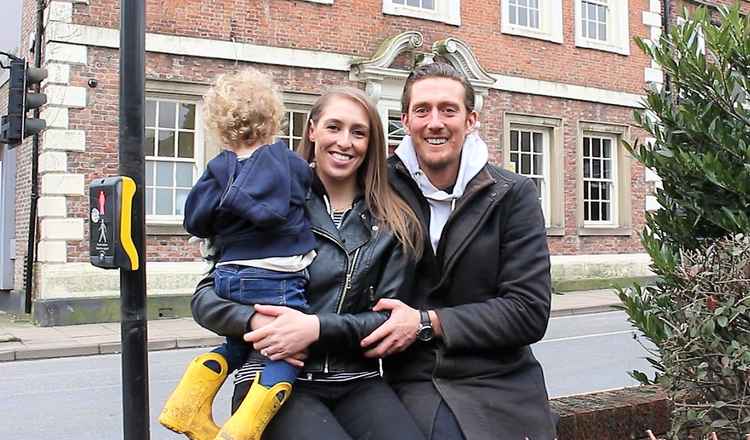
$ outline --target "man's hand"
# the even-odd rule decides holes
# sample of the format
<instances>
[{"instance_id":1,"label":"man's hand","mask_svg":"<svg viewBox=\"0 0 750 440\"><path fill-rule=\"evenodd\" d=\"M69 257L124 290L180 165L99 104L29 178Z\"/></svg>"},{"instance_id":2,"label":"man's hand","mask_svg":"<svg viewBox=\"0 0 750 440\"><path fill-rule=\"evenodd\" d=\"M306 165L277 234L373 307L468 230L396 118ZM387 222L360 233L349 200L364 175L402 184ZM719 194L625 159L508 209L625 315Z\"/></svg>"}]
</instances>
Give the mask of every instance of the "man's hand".
<instances>
[{"instance_id":1,"label":"man's hand","mask_svg":"<svg viewBox=\"0 0 750 440\"><path fill-rule=\"evenodd\" d=\"M307 347L318 339L320 327L318 318L314 315L308 315L296 310L287 307L264 305L254 305L256 314L266 315L275 318L271 322L244 335L244 340L253 344L253 347L263 355L274 361L283 359L289 362L288 358L307 349ZM251 325L255 324L252 318Z\"/></svg>"},{"instance_id":2,"label":"man's hand","mask_svg":"<svg viewBox=\"0 0 750 440\"><path fill-rule=\"evenodd\" d=\"M390 318L361 341L361 347L366 348L376 345L365 352L365 357L380 358L402 351L408 347L415 341L420 322L420 312L398 300L385 298L379 300L372 310L377 311L390 310Z\"/></svg>"}]
</instances>

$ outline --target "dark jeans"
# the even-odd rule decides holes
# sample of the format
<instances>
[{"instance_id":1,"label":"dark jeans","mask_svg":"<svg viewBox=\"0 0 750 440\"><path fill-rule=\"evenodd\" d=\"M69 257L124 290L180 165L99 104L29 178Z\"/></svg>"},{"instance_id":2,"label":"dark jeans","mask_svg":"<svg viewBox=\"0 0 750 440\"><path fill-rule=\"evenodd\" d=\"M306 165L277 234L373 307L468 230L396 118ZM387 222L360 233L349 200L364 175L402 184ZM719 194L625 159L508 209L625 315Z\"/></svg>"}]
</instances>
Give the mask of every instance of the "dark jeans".
<instances>
[{"instance_id":1,"label":"dark jeans","mask_svg":"<svg viewBox=\"0 0 750 440\"><path fill-rule=\"evenodd\" d=\"M263 436L263 440L419 440L425 438L392 389L380 378L370 379L328 383L303 381L298 381L290 398L271 421ZM250 382L243 382L235 386L232 405L234 411L242 401L250 386Z\"/></svg>"},{"instance_id":2,"label":"dark jeans","mask_svg":"<svg viewBox=\"0 0 750 440\"><path fill-rule=\"evenodd\" d=\"M295 272L282 272L252 267L233 265L221 265L216 267L214 274L214 287L218 296L245 305L253 305L258 304L287 306L304 312L309 308L304 294L309 278L306 270ZM227 337L226 342L212 351L222 354L227 361L229 373L244 365L250 351L250 345L240 338ZM290 368L290 364L283 361L266 361L261 379L264 385L269 386L282 381L293 382L298 373L298 369ZM271 381L263 380L265 377L274 377Z\"/></svg>"},{"instance_id":3,"label":"dark jeans","mask_svg":"<svg viewBox=\"0 0 750 440\"><path fill-rule=\"evenodd\" d=\"M418 381L420 382L400 383L393 386L405 406L408 410L423 433L427 436L428 440L466 440L456 418L431 381Z\"/></svg>"}]
</instances>

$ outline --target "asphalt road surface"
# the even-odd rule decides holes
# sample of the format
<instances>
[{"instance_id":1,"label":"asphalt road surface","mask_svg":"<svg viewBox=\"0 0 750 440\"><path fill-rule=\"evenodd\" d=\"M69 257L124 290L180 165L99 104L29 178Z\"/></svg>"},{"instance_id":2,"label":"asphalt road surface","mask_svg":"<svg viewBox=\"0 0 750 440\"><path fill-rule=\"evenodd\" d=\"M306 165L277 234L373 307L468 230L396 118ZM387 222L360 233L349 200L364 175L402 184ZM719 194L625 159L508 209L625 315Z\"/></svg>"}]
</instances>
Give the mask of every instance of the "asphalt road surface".
<instances>
[{"instance_id":1,"label":"asphalt road surface","mask_svg":"<svg viewBox=\"0 0 750 440\"><path fill-rule=\"evenodd\" d=\"M113 440L122 438L121 379L119 354L94 356L0 363L0 439L57 440ZM534 346L534 352L544 367L550 396L554 397L636 385L625 372L634 369L650 371L644 357L647 353L633 337L634 332L621 312L552 318L545 339ZM165 429L156 421L162 405L177 382L189 360L205 349L150 352L149 357L151 440L172 440L184 438ZM227 382L217 397L214 407L214 418L222 423L228 416L232 386Z\"/></svg>"}]
</instances>

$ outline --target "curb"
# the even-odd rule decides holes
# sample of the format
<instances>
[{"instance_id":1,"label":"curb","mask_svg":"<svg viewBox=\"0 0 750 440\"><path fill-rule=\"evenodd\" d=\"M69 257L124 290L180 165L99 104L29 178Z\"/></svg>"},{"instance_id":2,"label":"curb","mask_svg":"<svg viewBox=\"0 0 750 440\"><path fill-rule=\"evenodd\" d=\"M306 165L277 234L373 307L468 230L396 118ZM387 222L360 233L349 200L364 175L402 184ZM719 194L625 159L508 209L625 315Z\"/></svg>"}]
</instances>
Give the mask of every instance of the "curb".
<instances>
[{"instance_id":1,"label":"curb","mask_svg":"<svg viewBox=\"0 0 750 440\"><path fill-rule=\"evenodd\" d=\"M121 354L121 342L103 342L91 344L57 344L45 346L23 348L12 350L0 351L0 363L6 362L84 356L103 354ZM194 348L218 345L225 341L225 337L215 336L207 336L209 337L156 339L148 340L147 351L162 351L187 348Z\"/></svg>"},{"instance_id":2,"label":"curb","mask_svg":"<svg viewBox=\"0 0 750 440\"><path fill-rule=\"evenodd\" d=\"M619 310L616 307L621 303L612 303L614 304L609 304L593 306L574 308L552 310L550 314L550 318L562 317L589 314L610 312Z\"/></svg>"},{"instance_id":3,"label":"curb","mask_svg":"<svg viewBox=\"0 0 750 440\"><path fill-rule=\"evenodd\" d=\"M98 343L85 344L69 343L59 343L41 344L37 346L16 347L7 350L0 349L0 363L8 362L85 356L98 355L108 355L121 353L121 341L107 341ZM202 336L190 338L172 338L152 339L147 342L147 351L161 351L215 346L224 342L226 338L219 336ZM616 311L615 307L617 303L585 307L551 310L550 317L554 318Z\"/></svg>"}]
</instances>

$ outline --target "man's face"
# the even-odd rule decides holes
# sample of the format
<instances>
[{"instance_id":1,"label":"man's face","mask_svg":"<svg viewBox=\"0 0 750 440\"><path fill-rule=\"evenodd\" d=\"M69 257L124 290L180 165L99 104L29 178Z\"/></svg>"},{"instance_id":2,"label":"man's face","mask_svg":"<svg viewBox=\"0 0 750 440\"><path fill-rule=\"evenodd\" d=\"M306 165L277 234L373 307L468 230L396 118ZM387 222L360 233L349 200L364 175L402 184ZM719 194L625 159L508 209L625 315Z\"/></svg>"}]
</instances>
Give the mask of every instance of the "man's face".
<instances>
[{"instance_id":1,"label":"man's face","mask_svg":"<svg viewBox=\"0 0 750 440\"><path fill-rule=\"evenodd\" d=\"M451 177L455 180L460 162L461 151L467 134L474 128L477 118L476 112L468 112L464 102L464 87L460 82L449 78L426 78L412 84L408 112L402 115L402 122L413 142L420 166L431 180L436 176Z\"/></svg>"}]
</instances>

